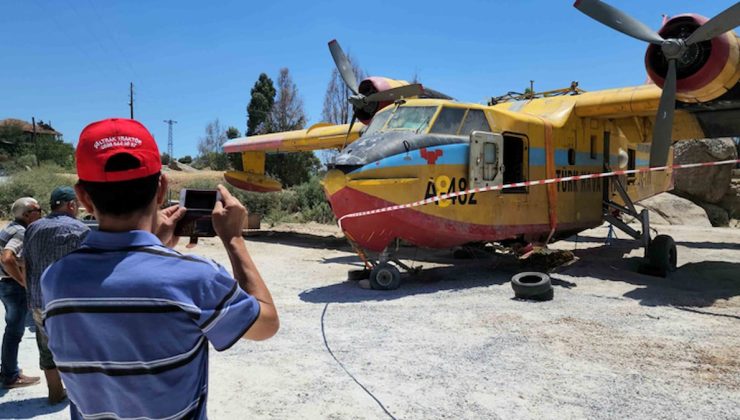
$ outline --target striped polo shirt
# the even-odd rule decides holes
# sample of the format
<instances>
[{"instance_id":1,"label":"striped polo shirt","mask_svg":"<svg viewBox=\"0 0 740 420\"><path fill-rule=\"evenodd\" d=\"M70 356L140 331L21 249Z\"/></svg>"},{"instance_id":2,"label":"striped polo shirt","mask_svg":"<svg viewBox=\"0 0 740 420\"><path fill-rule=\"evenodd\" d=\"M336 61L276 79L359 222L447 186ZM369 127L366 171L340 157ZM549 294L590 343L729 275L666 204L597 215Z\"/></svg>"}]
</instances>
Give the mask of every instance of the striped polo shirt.
<instances>
[{"instance_id":1,"label":"striped polo shirt","mask_svg":"<svg viewBox=\"0 0 740 420\"><path fill-rule=\"evenodd\" d=\"M118 233L91 231L81 247L50 266L42 277L42 293L45 306L45 324L49 337L49 347L68 390L72 418L122 418L155 419L206 418L208 359L208 341L219 351L227 349L242 337L259 315L259 304L255 298L245 293L223 267L207 259L179 253L162 245L156 236L143 230Z\"/></svg>"},{"instance_id":2,"label":"striped polo shirt","mask_svg":"<svg viewBox=\"0 0 740 420\"><path fill-rule=\"evenodd\" d=\"M23 253L26 270L26 288L29 308L34 309L43 309L41 294L41 286L40 282L41 276L45 269L58 259L80 247L81 243L90 230L84 223L65 213L53 212L51 214L30 224L25 234Z\"/></svg>"}]
</instances>

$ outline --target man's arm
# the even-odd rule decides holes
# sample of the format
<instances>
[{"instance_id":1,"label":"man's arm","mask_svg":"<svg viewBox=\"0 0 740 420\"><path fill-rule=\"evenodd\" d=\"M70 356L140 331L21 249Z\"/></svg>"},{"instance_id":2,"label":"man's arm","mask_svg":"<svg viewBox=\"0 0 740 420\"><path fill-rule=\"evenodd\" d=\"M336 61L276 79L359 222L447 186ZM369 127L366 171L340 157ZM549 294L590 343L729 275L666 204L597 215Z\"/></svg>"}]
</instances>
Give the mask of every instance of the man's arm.
<instances>
[{"instance_id":1,"label":"man's arm","mask_svg":"<svg viewBox=\"0 0 740 420\"><path fill-rule=\"evenodd\" d=\"M264 340L273 336L279 330L279 317L271 295L249 253L242 237L242 228L247 212L243 205L235 198L220 184L218 188L221 194L223 202L218 201L212 214L214 228L224 245L230 260L234 276L241 288L256 299L260 305L260 313L257 319L242 338L254 340Z\"/></svg>"},{"instance_id":2,"label":"man's arm","mask_svg":"<svg viewBox=\"0 0 740 420\"><path fill-rule=\"evenodd\" d=\"M12 250L8 249L3 249L0 255L0 263L2 263L3 268L6 273L11 277L16 280L19 284L25 288L25 276L21 267L15 254Z\"/></svg>"}]
</instances>

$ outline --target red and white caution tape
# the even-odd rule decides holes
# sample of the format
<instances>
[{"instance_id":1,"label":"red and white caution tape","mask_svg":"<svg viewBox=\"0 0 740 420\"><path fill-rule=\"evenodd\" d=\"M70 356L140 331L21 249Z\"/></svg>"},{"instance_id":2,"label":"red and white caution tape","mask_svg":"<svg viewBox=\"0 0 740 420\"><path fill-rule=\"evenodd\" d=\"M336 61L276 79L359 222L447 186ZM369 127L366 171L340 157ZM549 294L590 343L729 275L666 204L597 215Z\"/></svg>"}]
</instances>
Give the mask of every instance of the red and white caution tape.
<instances>
[{"instance_id":1,"label":"red and white caution tape","mask_svg":"<svg viewBox=\"0 0 740 420\"><path fill-rule=\"evenodd\" d=\"M589 174L555 178L498 185L470 189L463 191L442 194L415 202L348 214L341 217L338 221L340 228L343 220L353 218L388 212L421 206L469 194L501 190L505 189L565 182L625 175L640 173L662 171L668 169L686 169L690 168L715 166L740 163L740 159L730 160L689 164L680 164L648 168L643 168L631 170L622 170L600 173Z\"/></svg>"}]
</instances>

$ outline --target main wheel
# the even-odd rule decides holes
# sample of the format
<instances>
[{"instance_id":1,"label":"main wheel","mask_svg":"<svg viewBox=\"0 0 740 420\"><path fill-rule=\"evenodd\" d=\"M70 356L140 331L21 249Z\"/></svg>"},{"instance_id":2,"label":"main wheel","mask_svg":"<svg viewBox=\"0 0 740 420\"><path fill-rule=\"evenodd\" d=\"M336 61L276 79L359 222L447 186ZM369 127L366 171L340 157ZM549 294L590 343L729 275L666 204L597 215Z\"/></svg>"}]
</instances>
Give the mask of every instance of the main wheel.
<instances>
[{"instance_id":1,"label":"main wheel","mask_svg":"<svg viewBox=\"0 0 740 420\"><path fill-rule=\"evenodd\" d=\"M647 252L648 263L654 274L661 277L666 277L668 272L675 271L677 264L677 251L674 239L667 235L658 235L649 244Z\"/></svg>"},{"instance_id":2,"label":"main wheel","mask_svg":"<svg viewBox=\"0 0 740 420\"><path fill-rule=\"evenodd\" d=\"M517 298L530 299L543 296L549 293L552 289L550 277L547 274L539 272L522 272L513 276L511 280L511 285Z\"/></svg>"},{"instance_id":3,"label":"main wheel","mask_svg":"<svg viewBox=\"0 0 740 420\"><path fill-rule=\"evenodd\" d=\"M382 263L375 266L370 273L370 284L373 289L382 290L391 290L396 289L400 286L401 273L396 267L388 263Z\"/></svg>"}]
</instances>

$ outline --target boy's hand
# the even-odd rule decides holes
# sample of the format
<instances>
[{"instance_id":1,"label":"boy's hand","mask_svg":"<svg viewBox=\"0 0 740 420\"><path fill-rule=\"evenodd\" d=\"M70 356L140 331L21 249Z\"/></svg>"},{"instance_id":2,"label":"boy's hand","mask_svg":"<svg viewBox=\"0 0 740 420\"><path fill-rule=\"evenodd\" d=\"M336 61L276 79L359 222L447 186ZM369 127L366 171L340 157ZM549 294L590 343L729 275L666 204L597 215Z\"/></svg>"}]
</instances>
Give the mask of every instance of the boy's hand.
<instances>
[{"instance_id":1,"label":"boy's hand","mask_svg":"<svg viewBox=\"0 0 740 420\"><path fill-rule=\"evenodd\" d=\"M177 244L179 237L174 236L174 230L177 223L186 213L186 209L176 204L161 210L158 213L157 225L155 228L155 234L162 242L166 246L172 248Z\"/></svg>"},{"instance_id":2,"label":"boy's hand","mask_svg":"<svg viewBox=\"0 0 740 420\"><path fill-rule=\"evenodd\" d=\"M212 219L214 230L222 241L227 242L234 238L242 238L242 232L245 219L247 215L247 210L223 185L219 184L217 188L221 195L222 200L217 202L212 213Z\"/></svg>"}]
</instances>

